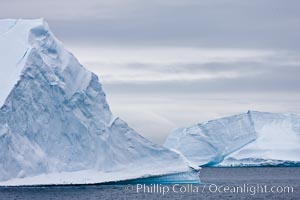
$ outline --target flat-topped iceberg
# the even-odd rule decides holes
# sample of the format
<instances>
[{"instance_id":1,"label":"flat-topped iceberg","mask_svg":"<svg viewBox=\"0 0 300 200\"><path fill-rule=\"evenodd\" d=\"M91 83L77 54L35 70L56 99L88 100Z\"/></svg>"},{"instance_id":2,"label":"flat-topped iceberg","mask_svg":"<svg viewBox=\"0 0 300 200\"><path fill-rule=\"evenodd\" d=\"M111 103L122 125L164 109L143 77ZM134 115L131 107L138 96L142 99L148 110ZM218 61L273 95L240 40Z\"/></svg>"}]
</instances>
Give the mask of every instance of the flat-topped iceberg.
<instances>
[{"instance_id":1,"label":"flat-topped iceberg","mask_svg":"<svg viewBox=\"0 0 300 200\"><path fill-rule=\"evenodd\" d=\"M61 42L56 39L43 19L31 20L21 20L9 19L0 21L0 142L0 185L25 185L95 183L124 180L136 178L178 173L190 171L190 168L182 156L164 147L152 143L141 136L127 125L123 120L112 115L104 93L96 75L84 68L71 53L64 48Z\"/></svg>"},{"instance_id":2,"label":"flat-topped iceberg","mask_svg":"<svg viewBox=\"0 0 300 200\"><path fill-rule=\"evenodd\" d=\"M209 122L175 130L168 136L164 146L175 150L183 154L189 161L201 166L266 166L273 165L292 166L300 164L300 116L295 114L280 114L250 111L247 113L242 114L209 121Z\"/></svg>"}]
</instances>

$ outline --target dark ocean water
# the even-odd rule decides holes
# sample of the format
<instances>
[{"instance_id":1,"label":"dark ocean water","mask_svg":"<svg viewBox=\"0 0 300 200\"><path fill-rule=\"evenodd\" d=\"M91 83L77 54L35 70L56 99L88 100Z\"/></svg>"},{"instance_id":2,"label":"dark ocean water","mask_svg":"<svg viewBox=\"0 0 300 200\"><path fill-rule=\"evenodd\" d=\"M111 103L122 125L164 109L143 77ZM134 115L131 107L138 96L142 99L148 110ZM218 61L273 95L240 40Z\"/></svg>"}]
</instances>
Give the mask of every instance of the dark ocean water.
<instances>
[{"instance_id":1,"label":"dark ocean water","mask_svg":"<svg viewBox=\"0 0 300 200\"><path fill-rule=\"evenodd\" d=\"M293 167L287 168L272 168L266 167L264 168L206 168L202 169L200 175L202 184L189 184L169 185L155 184L145 185L141 184L119 185L100 185L78 186L62 186L40 187L16 187L0 188L0 200L13 200L17 199L28 200L54 200L61 199L66 200L77 199L81 200L126 199L151 199L155 200L160 199L296 199L300 199L300 168Z\"/></svg>"}]
</instances>

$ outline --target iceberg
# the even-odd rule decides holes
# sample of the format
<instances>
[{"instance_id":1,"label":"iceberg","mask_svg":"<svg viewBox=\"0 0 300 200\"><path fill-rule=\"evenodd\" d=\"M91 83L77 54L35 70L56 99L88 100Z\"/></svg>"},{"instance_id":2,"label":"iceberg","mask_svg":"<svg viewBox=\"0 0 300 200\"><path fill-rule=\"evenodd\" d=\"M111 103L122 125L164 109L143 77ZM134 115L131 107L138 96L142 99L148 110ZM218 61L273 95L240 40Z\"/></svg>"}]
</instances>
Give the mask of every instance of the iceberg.
<instances>
[{"instance_id":1,"label":"iceberg","mask_svg":"<svg viewBox=\"0 0 300 200\"><path fill-rule=\"evenodd\" d=\"M186 160L179 154L164 147L152 143L140 135L122 120L111 113L106 97L97 76L83 67L72 54L67 51L59 40L54 36L45 20L41 19L30 20L14 19L0 20L0 144L0 185L4 186L17 185L73 184L99 183L173 174L192 171Z\"/></svg>"},{"instance_id":2,"label":"iceberg","mask_svg":"<svg viewBox=\"0 0 300 200\"><path fill-rule=\"evenodd\" d=\"M299 166L300 162L300 116L295 114L282 114L262 112L252 111L248 111L248 113L241 114L214 120L175 130L169 135L164 144L165 147L176 150L181 153L191 162L199 166Z\"/></svg>"}]
</instances>

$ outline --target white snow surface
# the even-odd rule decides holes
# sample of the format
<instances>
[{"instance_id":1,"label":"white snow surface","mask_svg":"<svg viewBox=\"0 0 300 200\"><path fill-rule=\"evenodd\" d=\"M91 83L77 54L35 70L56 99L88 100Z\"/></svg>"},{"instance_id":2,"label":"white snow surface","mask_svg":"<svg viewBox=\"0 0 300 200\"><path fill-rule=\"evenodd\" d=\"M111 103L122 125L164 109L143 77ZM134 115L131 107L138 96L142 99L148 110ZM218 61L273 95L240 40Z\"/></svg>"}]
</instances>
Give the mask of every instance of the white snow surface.
<instances>
[{"instance_id":1,"label":"white snow surface","mask_svg":"<svg viewBox=\"0 0 300 200\"><path fill-rule=\"evenodd\" d=\"M182 153L188 159L192 162L196 163L201 166L205 165L210 166L251 166L296 164L299 165L300 161L300 116L295 114L279 114L253 111L249 111L248 113L232 116L210 121L209 122L175 130L169 135L164 145L169 148L174 149Z\"/></svg>"},{"instance_id":2,"label":"white snow surface","mask_svg":"<svg viewBox=\"0 0 300 200\"><path fill-rule=\"evenodd\" d=\"M96 75L86 70L76 59L72 54L67 51L51 32L46 22L42 19L33 20L9 19L0 21L0 127L0 185L22 185L96 183L121 180L149 176L189 171L190 169L184 158L175 152L146 140L119 118L112 115L104 93Z\"/></svg>"}]
</instances>

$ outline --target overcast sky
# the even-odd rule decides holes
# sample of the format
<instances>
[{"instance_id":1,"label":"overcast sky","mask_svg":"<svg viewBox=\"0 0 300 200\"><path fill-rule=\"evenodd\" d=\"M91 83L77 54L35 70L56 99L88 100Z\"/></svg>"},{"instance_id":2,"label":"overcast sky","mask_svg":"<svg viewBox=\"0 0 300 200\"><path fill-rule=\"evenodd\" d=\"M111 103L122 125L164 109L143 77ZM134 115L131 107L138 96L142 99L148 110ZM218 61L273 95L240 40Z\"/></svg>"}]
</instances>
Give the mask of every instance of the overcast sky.
<instances>
[{"instance_id":1,"label":"overcast sky","mask_svg":"<svg viewBox=\"0 0 300 200\"><path fill-rule=\"evenodd\" d=\"M0 18L37 18L44 17L48 22L52 31L80 61L87 68L99 75L113 113L121 117L147 138L157 143L163 143L167 135L172 129L250 110L277 112L292 112L300 114L300 1L296 0L153 0L60 0L56 1L26 0L0 0Z\"/></svg>"}]
</instances>

